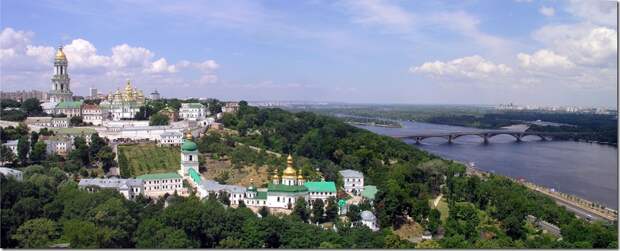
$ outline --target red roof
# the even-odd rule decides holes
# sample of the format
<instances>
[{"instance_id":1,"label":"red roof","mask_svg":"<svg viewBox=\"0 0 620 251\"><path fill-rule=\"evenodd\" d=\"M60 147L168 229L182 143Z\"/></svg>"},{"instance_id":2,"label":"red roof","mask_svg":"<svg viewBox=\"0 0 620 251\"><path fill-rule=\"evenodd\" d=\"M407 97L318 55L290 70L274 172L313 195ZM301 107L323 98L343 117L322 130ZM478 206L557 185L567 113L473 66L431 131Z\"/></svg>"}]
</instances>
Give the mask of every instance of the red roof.
<instances>
[{"instance_id":1,"label":"red roof","mask_svg":"<svg viewBox=\"0 0 620 251\"><path fill-rule=\"evenodd\" d=\"M86 104L83 106L83 110L89 110L100 109L98 105L94 104Z\"/></svg>"}]
</instances>

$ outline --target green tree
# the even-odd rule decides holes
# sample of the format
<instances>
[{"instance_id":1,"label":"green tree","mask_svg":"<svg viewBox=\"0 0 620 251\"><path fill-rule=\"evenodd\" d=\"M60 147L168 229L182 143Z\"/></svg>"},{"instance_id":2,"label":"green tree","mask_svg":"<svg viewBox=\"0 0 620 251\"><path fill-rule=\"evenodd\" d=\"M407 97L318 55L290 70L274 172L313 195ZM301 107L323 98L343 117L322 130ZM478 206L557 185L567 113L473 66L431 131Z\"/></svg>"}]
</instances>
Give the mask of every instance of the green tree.
<instances>
[{"instance_id":1,"label":"green tree","mask_svg":"<svg viewBox=\"0 0 620 251\"><path fill-rule=\"evenodd\" d=\"M432 209L430 212L428 219L428 224L427 226L428 230L432 232L432 233L436 233L438 229L438 228L441 224L441 220L440 218L441 214L439 210L435 209Z\"/></svg>"},{"instance_id":2,"label":"green tree","mask_svg":"<svg viewBox=\"0 0 620 251\"><path fill-rule=\"evenodd\" d=\"M270 213L268 208L264 206L262 206L259 210L259 212L258 212L263 218L268 216Z\"/></svg>"},{"instance_id":3,"label":"green tree","mask_svg":"<svg viewBox=\"0 0 620 251\"><path fill-rule=\"evenodd\" d=\"M337 219L339 209L335 199L335 197L329 197L327 201L327 206L325 210L326 217L326 221L333 221Z\"/></svg>"},{"instance_id":4,"label":"green tree","mask_svg":"<svg viewBox=\"0 0 620 251\"><path fill-rule=\"evenodd\" d=\"M0 162L4 163L8 163L13 164L16 158L16 157L14 153L9 147L2 145L0 147Z\"/></svg>"},{"instance_id":5,"label":"green tree","mask_svg":"<svg viewBox=\"0 0 620 251\"><path fill-rule=\"evenodd\" d=\"M359 208L358 205L350 205L347 211L346 215L349 219L352 222L356 222L360 220L361 220L361 218L360 213L361 213Z\"/></svg>"},{"instance_id":6,"label":"green tree","mask_svg":"<svg viewBox=\"0 0 620 251\"><path fill-rule=\"evenodd\" d=\"M92 222L84 221L77 219L71 219L63 222L63 234L61 239L70 243L70 248L97 248L97 234L98 230L96 226Z\"/></svg>"},{"instance_id":7,"label":"green tree","mask_svg":"<svg viewBox=\"0 0 620 251\"><path fill-rule=\"evenodd\" d=\"M153 126L164 125L169 125L169 120L171 119L167 116L159 113L152 115L149 120L149 125Z\"/></svg>"},{"instance_id":8,"label":"green tree","mask_svg":"<svg viewBox=\"0 0 620 251\"><path fill-rule=\"evenodd\" d=\"M312 203L312 216L311 218L313 223L323 223L324 216L323 215L325 211L324 208L324 203L322 199L315 199Z\"/></svg>"},{"instance_id":9,"label":"green tree","mask_svg":"<svg viewBox=\"0 0 620 251\"><path fill-rule=\"evenodd\" d=\"M303 222L308 222L308 221L310 214L307 208L307 204L304 198L303 197L299 197L296 201L293 210L292 214L297 217Z\"/></svg>"},{"instance_id":10,"label":"green tree","mask_svg":"<svg viewBox=\"0 0 620 251\"><path fill-rule=\"evenodd\" d=\"M75 161L79 161L82 165L89 165L90 163L89 152L89 148L84 138L80 136L74 138L74 150L72 150L69 156L69 158Z\"/></svg>"},{"instance_id":11,"label":"green tree","mask_svg":"<svg viewBox=\"0 0 620 251\"><path fill-rule=\"evenodd\" d=\"M225 192L226 191L221 191L218 195L218 200L223 204L227 206L230 206L231 201L230 200L229 195L230 197L229 193Z\"/></svg>"},{"instance_id":12,"label":"green tree","mask_svg":"<svg viewBox=\"0 0 620 251\"><path fill-rule=\"evenodd\" d=\"M111 237L109 242L103 243L102 247L110 248L117 247L124 247L129 246L130 240L130 235L136 227L136 220L131 215L128 209L123 204L122 200L118 198L111 198L103 203L92 209L88 213L89 219L94 222L97 227L100 228L106 227L110 229L111 233Z\"/></svg>"},{"instance_id":13,"label":"green tree","mask_svg":"<svg viewBox=\"0 0 620 251\"><path fill-rule=\"evenodd\" d=\"M189 239L185 232L171 227L165 226L160 222L155 219L145 219L138 227L134 239L137 248L188 248L197 247L195 242Z\"/></svg>"},{"instance_id":14,"label":"green tree","mask_svg":"<svg viewBox=\"0 0 620 251\"><path fill-rule=\"evenodd\" d=\"M36 131L32 131L31 134L30 139L30 143L31 151L35 150L34 149L35 144L38 142L39 135Z\"/></svg>"},{"instance_id":15,"label":"green tree","mask_svg":"<svg viewBox=\"0 0 620 251\"><path fill-rule=\"evenodd\" d=\"M48 219L42 218L38 218L27 221L19 227L13 237L19 244L19 247L24 248L48 248L51 243L59 237L58 228L56 223Z\"/></svg>"},{"instance_id":16,"label":"green tree","mask_svg":"<svg viewBox=\"0 0 620 251\"><path fill-rule=\"evenodd\" d=\"M111 167L115 166L116 163L114 159L115 159L116 155L113 151L111 147L107 146L104 146L104 147L100 149L100 151L96 153L95 159L100 162L102 167L105 173L106 172L107 173Z\"/></svg>"},{"instance_id":17,"label":"green tree","mask_svg":"<svg viewBox=\"0 0 620 251\"><path fill-rule=\"evenodd\" d=\"M38 142L37 141L30 155L30 159L34 162L38 163L46 158L46 152L47 146L45 142L41 141Z\"/></svg>"},{"instance_id":18,"label":"green tree","mask_svg":"<svg viewBox=\"0 0 620 251\"><path fill-rule=\"evenodd\" d=\"M91 134L91 139L89 152L90 156L91 159L95 159L97 154L105 147L107 146L107 144L106 140L98 135L98 133L95 133Z\"/></svg>"},{"instance_id":19,"label":"green tree","mask_svg":"<svg viewBox=\"0 0 620 251\"><path fill-rule=\"evenodd\" d=\"M23 136L19 139L17 147L18 154L18 158L21 164L22 165L26 165L28 160L28 156L30 148L30 144L29 143L28 138L29 137Z\"/></svg>"},{"instance_id":20,"label":"green tree","mask_svg":"<svg viewBox=\"0 0 620 251\"><path fill-rule=\"evenodd\" d=\"M30 98L22 102L21 108L28 116L32 116L41 115L43 112L43 110L38 99L34 98Z\"/></svg>"},{"instance_id":21,"label":"green tree","mask_svg":"<svg viewBox=\"0 0 620 251\"><path fill-rule=\"evenodd\" d=\"M74 116L70 118L70 125L73 126L79 126L83 124L83 120L82 116Z\"/></svg>"}]
</instances>

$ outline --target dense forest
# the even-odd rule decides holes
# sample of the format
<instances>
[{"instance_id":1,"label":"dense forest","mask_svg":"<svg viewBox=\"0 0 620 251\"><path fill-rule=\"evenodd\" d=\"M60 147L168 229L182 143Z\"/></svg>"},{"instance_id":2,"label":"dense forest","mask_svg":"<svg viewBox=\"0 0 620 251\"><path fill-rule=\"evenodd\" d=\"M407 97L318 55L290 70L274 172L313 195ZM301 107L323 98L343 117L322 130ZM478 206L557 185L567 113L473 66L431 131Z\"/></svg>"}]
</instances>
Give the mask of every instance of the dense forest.
<instances>
[{"instance_id":1,"label":"dense forest","mask_svg":"<svg viewBox=\"0 0 620 251\"><path fill-rule=\"evenodd\" d=\"M591 223L579 219L551 200L498 175L485 178L465 175L465 166L451 161L445 161L393 138L382 136L348 125L337 119L308 112L291 113L280 109L259 109L240 102L239 113L225 115L223 121L226 127L239 131L237 136L208 135L198 140L199 147L209 153L249 156L252 151L246 147L231 147L237 142L277 152L296 154L296 159L301 159L319 169L328 180L337 180L337 172L345 167L365 172L366 183L376 185L380 191L371 205L362 204L365 210L372 210L377 216L382 230L375 232L355 222L360 215L346 214L349 220L330 218L338 231L307 223L318 217L299 199L291 216L272 215L265 209L260 210L260 216L241 206L239 208L228 207L226 200L214 196L202 201L174 196L156 201L140 197L135 201L126 200L117 192L102 190L92 194L78 189L74 180L75 164L92 166L99 151L80 145L66 161L46 157L45 161L15 161L15 166L24 172L24 182L3 177L0 183L2 238L1 247L48 247L53 244L69 243L72 248L137 247L139 248L219 247L219 248L618 248L616 224ZM393 231L413 220L441 238L414 244L401 239ZM562 239L543 233L525 220L526 215L532 215L561 227ZM429 206L429 201L441 193L447 199L448 216ZM2 138L27 137L27 128L15 128L2 131ZM257 161L256 151L250 156L238 160ZM266 158L260 161L275 163L280 159Z\"/></svg>"}]
</instances>

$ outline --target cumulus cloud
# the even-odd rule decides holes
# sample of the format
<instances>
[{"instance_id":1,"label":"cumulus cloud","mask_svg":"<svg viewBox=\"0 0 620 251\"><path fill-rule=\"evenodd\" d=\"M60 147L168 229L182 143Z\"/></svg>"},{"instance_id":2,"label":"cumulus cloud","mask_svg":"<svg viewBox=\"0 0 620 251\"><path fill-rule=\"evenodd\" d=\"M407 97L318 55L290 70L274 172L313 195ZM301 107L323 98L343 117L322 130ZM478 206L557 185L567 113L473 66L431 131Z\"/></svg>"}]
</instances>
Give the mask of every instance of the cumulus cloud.
<instances>
[{"instance_id":1,"label":"cumulus cloud","mask_svg":"<svg viewBox=\"0 0 620 251\"><path fill-rule=\"evenodd\" d=\"M219 66L214 60L207 60L200 62L181 61L177 64L170 63L165 57L156 58L154 52L146 48L123 44L112 47L109 55L102 54L92 42L78 37L62 48L69 62L69 72L72 76L72 87L98 86L103 92L110 87L116 87L127 78L141 80L146 84L153 85L175 85L181 83L190 83L199 84L216 82L218 78L216 72ZM56 48L49 46L31 44L34 33L6 28L0 34L0 63L2 67L2 76L0 76L4 86L12 86L17 89L25 82L33 87L44 88L48 86L54 56ZM191 74L185 74L179 70L185 68L189 66L199 72L198 77L190 77Z\"/></svg>"},{"instance_id":2,"label":"cumulus cloud","mask_svg":"<svg viewBox=\"0 0 620 251\"><path fill-rule=\"evenodd\" d=\"M544 50L539 50L532 55L523 53L519 53L517 56L521 66L527 68L571 68L576 66L564 56L558 55L551 51L543 49Z\"/></svg>"},{"instance_id":3,"label":"cumulus cloud","mask_svg":"<svg viewBox=\"0 0 620 251\"><path fill-rule=\"evenodd\" d=\"M549 7L543 6L539 9L539 11L542 15L550 17L555 15L555 9L553 7Z\"/></svg>"},{"instance_id":4,"label":"cumulus cloud","mask_svg":"<svg viewBox=\"0 0 620 251\"><path fill-rule=\"evenodd\" d=\"M617 1L605 0L588 1L578 0L570 0L567 7L567 11L575 16L579 17L588 22L593 23L599 25L612 26L616 26L617 14Z\"/></svg>"},{"instance_id":5,"label":"cumulus cloud","mask_svg":"<svg viewBox=\"0 0 620 251\"><path fill-rule=\"evenodd\" d=\"M559 53L566 56L574 62L581 64L594 65L603 65L615 62L615 56L617 53L617 33L615 30L601 26L597 26L589 24L577 24L575 25L551 25L545 26L538 30L534 34L534 39L538 40Z\"/></svg>"},{"instance_id":6,"label":"cumulus cloud","mask_svg":"<svg viewBox=\"0 0 620 251\"><path fill-rule=\"evenodd\" d=\"M502 64L497 64L487 60L480 56L475 55L473 56L459 58L446 62L438 61L422 63L422 65L410 68L410 71L414 73L421 73L428 74L434 77L450 77L476 79L486 79L492 76L499 75L505 75L511 73L512 69L506 65Z\"/></svg>"}]
</instances>

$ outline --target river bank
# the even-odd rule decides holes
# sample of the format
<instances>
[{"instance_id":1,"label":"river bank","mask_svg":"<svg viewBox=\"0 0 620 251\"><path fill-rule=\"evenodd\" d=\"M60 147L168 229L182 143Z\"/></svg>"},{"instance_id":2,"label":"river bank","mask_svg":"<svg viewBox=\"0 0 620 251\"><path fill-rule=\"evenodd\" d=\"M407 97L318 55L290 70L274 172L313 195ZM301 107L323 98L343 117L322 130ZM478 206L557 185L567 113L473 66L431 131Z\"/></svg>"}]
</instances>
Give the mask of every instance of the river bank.
<instances>
[{"instance_id":1,"label":"river bank","mask_svg":"<svg viewBox=\"0 0 620 251\"><path fill-rule=\"evenodd\" d=\"M467 163L475 162L478 169L488 172L517 179L522 178L531 182L563 193L577 196L613 209L618 209L618 172L617 147L573 141L540 141L537 137L531 136L524 137L522 142L516 142L513 137L506 135L498 135L491 138L489 144L483 144L481 138L476 136L466 136L460 137L449 144L445 138L429 138L416 145L415 141L405 140L405 142L443 158ZM417 133L439 133L465 131L475 131L481 129L417 122L401 121L403 128L388 128L372 126L356 126L379 134L393 137Z\"/></svg>"},{"instance_id":2,"label":"river bank","mask_svg":"<svg viewBox=\"0 0 620 251\"><path fill-rule=\"evenodd\" d=\"M578 217L590 220L603 220L609 222L617 221L618 215L618 211L604 206L598 203L576 196L560 192L552 188L545 187L528 181L522 178L518 179L506 176L503 176L532 190L542 194L556 201L559 205L564 206L570 211L574 212ZM477 176L483 178L483 179L491 175L491 173L477 169L474 163L467 163L456 161L466 166L466 174L472 176Z\"/></svg>"}]
</instances>

